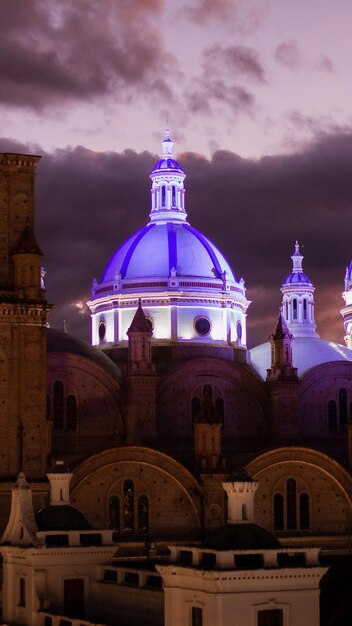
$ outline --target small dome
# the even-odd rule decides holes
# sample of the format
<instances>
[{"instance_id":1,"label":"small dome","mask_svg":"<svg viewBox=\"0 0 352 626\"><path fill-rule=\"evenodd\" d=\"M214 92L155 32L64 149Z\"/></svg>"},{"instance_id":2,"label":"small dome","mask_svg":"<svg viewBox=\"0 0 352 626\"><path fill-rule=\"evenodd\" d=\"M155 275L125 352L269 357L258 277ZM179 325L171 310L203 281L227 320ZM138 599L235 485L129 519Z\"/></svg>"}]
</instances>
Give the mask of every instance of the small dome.
<instances>
[{"instance_id":1,"label":"small dome","mask_svg":"<svg viewBox=\"0 0 352 626\"><path fill-rule=\"evenodd\" d=\"M159 170L176 170L180 172L180 173L184 173L181 167L177 161L171 158L163 158L157 162L152 171L152 173L153 173Z\"/></svg>"},{"instance_id":2,"label":"small dome","mask_svg":"<svg viewBox=\"0 0 352 626\"><path fill-rule=\"evenodd\" d=\"M292 273L288 275L282 286L284 287L288 285L295 285L295 284L299 285L301 285L299 284L312 286L311 282L305 273L301 272L292 272Z\"/></svg>"},{"instance_id":3,"label":"small dome","mask_svg":"<svg viewBox=\"0 0 352 626\"><path fill-rule=\"evenodd\" d=\"M292 359L293 365L297 370L298 375L301 376L313 367L329 362L344 361L352 362L352 351L346 347L339 344L321 339L317 337L296 337L292 342ZM267 370L271 365L271 344L268 342L255 347L250 350L251 360L252 365L263 378L266 379Z\"/></svg>"},{"instance_id":4,"label":"small dome","mask_svg":"<svg viewBox=\"0 0 352 626\"><path fill-rule=\"evenodd\" d=\"M47 328L47 353L72 353L89 359L107 371L115 380L121 378L121 373L118 367L103 353L95 349L88 343L82 340L78 339L67 333L53 328Z\"/></svg>"},{"instance_id":5,"label":"small dome","mask_svg":"<svg viewBox=\"0 0 352 626\"><path fill-rule=\"evenodd\" d=\"M253 523L229 523L221 527L212 531L208 536L203 543L204 548L219 550L250 550L273 549L280 548L281 545L278 539L265 529Z\"/></svg>"},{"instance_id":6,"label":"small dome","mask_svg":"<svg viewBox=\"0 0 352 626\"><path fill-rule=\"evenodd\" d=\"M83 531L91 529L90 525L83 514L76 508L70 505L49 505L39 511L36 515L36 520L39 531L68 531L79 530Z\"/></svg>"},{"instance_id":7,"label":"small dome","mask_svg":"<svg viewBox=\"0 0 352 626\"><path fill-rule=\"evenodd\" d=\"M238 468L233 469L230 473L228 478L226 482L234 483L235 482L254 482L253 479L246 469L241 466L236 467Z\"/></svg>"}]
</instances>

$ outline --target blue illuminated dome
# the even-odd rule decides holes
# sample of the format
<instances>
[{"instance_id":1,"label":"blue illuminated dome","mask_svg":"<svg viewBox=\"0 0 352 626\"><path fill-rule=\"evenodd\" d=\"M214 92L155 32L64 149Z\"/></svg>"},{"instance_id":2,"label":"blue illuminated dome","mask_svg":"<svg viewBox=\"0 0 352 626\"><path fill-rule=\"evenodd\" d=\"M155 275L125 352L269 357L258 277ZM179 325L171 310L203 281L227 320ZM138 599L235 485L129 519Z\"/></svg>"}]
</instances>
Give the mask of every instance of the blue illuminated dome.
<instances>
[{"instance_id":1,"label":"blue illuminated dome","mask_svg":"<svg viewBox=\"0 0 352 626\"><path fill-rule=\"evenodd\" d=\"M167 129L162 145L162 158L157 162L150 175L152 183L150 221L120 246L109 262L99 284L94 280L91 300L88 304L92 313L92 333L93 343L102 347L127 341L127 331L140 298L143 308L153 327L153 342L214 342L244 346L246 341L245 322L245 313L249 303L246 299L243 279L237 280L228 262L212 241L189 224L185 207L184 171L172 155L173 142Z\"/></svg>"},{"instance_id":2,"label":"blue illuminated dome","mask_svg":"<svg viewBox=\"0 0 352 626\"><path fill-rule=\"evenodd\" d=\"M102 277L102 283L113 282L118 275L123 279L162 278L167 281L174 268L178 277L202 278L223 280L223 273L226 272L226 278L231 284L235 284L236 280L228 263L224 257L210 240L187 223L174 223L170 222L162 224L152 222L135 233L119 248L110 261ZM201 286L206 289L206 284Z\"/></svg>"}]
</instances>

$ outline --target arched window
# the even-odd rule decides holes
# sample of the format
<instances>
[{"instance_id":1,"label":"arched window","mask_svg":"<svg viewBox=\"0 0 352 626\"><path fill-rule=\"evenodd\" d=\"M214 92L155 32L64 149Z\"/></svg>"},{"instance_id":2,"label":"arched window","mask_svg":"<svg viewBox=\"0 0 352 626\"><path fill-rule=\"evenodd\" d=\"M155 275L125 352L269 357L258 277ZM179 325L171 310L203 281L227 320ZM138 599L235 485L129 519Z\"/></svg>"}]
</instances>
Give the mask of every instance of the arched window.
<instances>
[{"instance_id":1,"label":"arched window","mask_svg":"<svg viewBox=\"0 0 352 626\"><path fill-rule=\"evenodd\" d=\"M201 404L200 399L197 397L193 397L191 403L191 409L192 425L194 425L196 419L199 413Z\"/></svg>"},{"instance_id":2,"label":"arched window","mask_svg":"<svg viewBox=\"0 0 352 626\"><path fill-rule=\"evenodd\" d=\"M238 321L236 325L237 339L240 344L242 340L242 326L240 322Z\"/></svg>"},{"instance_id":3,"label":"arched window","mask_svg":"<svg viewBox=\"0 0 352 626\"><path fill-rule=\"evenodd\" d=\"M175 207L176 205L176 187L174 186L172 186L172 207Z\"/></svg>"},{"instance_id":4,"label":"arched window","mask_svg":"<svg viewBox=\"0 0 352 626\"><path fill-rule=\"evenodd\" d=\"M49 420L51 419L51 399L49 395L47 395L46 398L46 419Z\"/></svg>"},{"instance_id":5,"label":"arched window","mask_svg":"<svg viewBox=\"0 0 352 626\"><path fill-rule=\"evenodd\" d=\"M149 505L147 496L143 495L138 498L138 533L144 534L148 533L149 527Z\"/></svg>"},{"instance_id":6,"label":"arched window","mask_svg":"<svg viewBox=\"0 0 352 626\"><path fill-rule=\"evenodd\" d=\"M340 388L338 394L338 401L334 400L329 400L328 405L328 428L329 432L341 432L346 431L348 422L352 415L352 402L349 406L348 398L348 394L346 388Z\"/></svg>"},{"instance_id":7,"label":"arched window","mask_svg":"<svg viewBox=\"0 0 352 626\"><path fill-rule=\"evenodd\" d=\"M286 308L285 306L286 310L286 314L285 318L286 316L286 321L288 321L288 301L286 301Z\"/></svg>"},{"instance_id":8,"label":"arched window","mask_svg":"<svg viewBox=\"0 0 352 626\"><path fill-rule=\"evenodd\" d=\"M293 320L297 320L298 316L298 312L297 299L294 298L292 302L293 318Z\"/></svg>"},{"instance_id":9,"label":"arched window","mask_svg":"<svg viewBox=\"0 0 352 626\"><path fill-rule=\"evenodd\" d=\"M215 399L215 404L216 414L218 419L222 426L223 429L224 425L224 402L223 398L219 397Z\"/></svg>"},{"instance_id":10,"label":"arched window","mask_svg":"<svg viewBox=\"0 0 352 626\"><path fill-rule=\"evenodd\" d=\"M339 391L339 418L340 430L345 430L347 427L347 423L348 419L347 410L348 405L347 400L347 392L345 388L341 388Z\"/></svg>"},{"instance_id":11,"label":"arched window","mask_svg":"<svg viewBox=\"0 0 352 626\"><path fill-rule=\"evenodd\" d=\"M63 429L64 407L64 389L62 381L56 381L53 386L53 423L55 429Z\"/></svg>"},{"instance_id":12,"label":"arched window","mask_svg":"<svg viewBox=\"0 0 352 626\"><path fill-rule=\"evenodd\" d=\"M310 527L310 510L309 495L307 492L303 492L298 495L297 485L295 480L291 478L286 481L285 494L276 493L273 500L274 518L274 530L308 530Z\"/></svg>"},{"instance_id":13,"label":"arched window","mask_svg":"<svg viewBox=\"0 0 352 626\"><path fill-rule=\"evenodd\" d=\"M296 481L293 479L289 479L286 484L287 496L287 530L295 530L297 527L297 520L296 516L297 512L296 499Z\"/></svg>"},{"instance_id":14,"label":"arched window","mask_svg":"<svg viewBox=\"0 0 352 626\"><path fill-rule=\"evenodd\" d=\"M115 529L118 533L120 529L120 500L118 496L114 495L109 498L109 529Z\"/></svg>"},{"instance_id":15,"label":"arched window","mask_svg":"<svg viewBox=\"0 0 352 626\"><path fill-rule=\"evenodd\" d=\"M300 496L300 529L303 530L309 529L310 525L309 501L309 495L306 493L302 493Z\"/></svg>"},{"instance_id":16,"label":"arched window","mask_svg":"<svg viewBox=\"0 0 352 626\"><path fill-rule=\"evenodd\" d=\"M274 529L277 530L283 530L284 528L284 499L282 495L278 493L274 495Z\"/></svg>"},{"instance_id":17,"label":"arched window","mask_svg":"<svg viewBox=\"0 0 352 626\"><path fill-rule=\"evenodd\" d=\"M124 482L123 495L124 500L123 503L123 532L127 534L134 532L134 485L132 480L127 480Z\"/></svg>"},{"instance_id":18,"label":"arched window","mask_svg":"<svg viewBox=\"0 0 352 626\"><path fill-rule=\"evenodd\" d=\"M71 395L70 394L67 398L66 403L66 419L67 429L70 430L75 430L77 425L77 405L75 396Z\"/></svg>"},{"instance_id":19,"label":"arched window","mask_svg":"<svg viewBox=\"0 0 352 626\"><path fill-rule=\"evenodd\" d=\"M203 390L203 399L213 400L212 399L213 391L211 385L204 385Z\"/></svg>"},{"instance_id":20,"label":"arched window","mask_svg":"<svg viewBox=\"0 0 352 626\"><path fill-rule=\"evenodd\" d=\"M165 207L166 203L166 187L163 185L161 188L161 206L164 207Z\"/></svg>"},{"instance_id":21,"label":"arched window","mask_svg":"<svg viewBox=\"0 0 352 626\"><path fill-rule=\"evenodd\" d=\"M328 427L330 432L336 432L337 430L337 408L336 403L333 399L328 402Z\"/></svg>"},{"instance_id":22,"label":"arched window","mask_svg":"<svg viewBox=\"0 0 352 626\"><path fill-rule=\"evenodd\" d=\"M306 320L307 320L308 316L308 312L307 301L304 297L303 302L303 319Z\"/></svg>"}]
</instances>

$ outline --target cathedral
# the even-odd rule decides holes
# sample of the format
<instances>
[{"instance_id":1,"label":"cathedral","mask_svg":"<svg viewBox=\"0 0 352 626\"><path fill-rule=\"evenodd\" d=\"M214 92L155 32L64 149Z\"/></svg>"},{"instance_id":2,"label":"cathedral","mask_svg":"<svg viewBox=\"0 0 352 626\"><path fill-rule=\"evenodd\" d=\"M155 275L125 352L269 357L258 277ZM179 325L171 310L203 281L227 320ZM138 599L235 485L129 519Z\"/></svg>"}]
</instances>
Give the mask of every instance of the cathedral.
<instances>
[{"instance_id":1,"label":"cathedral","mask_svg":"<svg viewBox=\"0 0 352 626\"><path fill-rule=\"evenodd\" d=\"M185 208L185 172L173 156L173 144L168 129L162 142L162 154L151 173L151 205L148 222L117 248L99 281L94 278L88 307L91 313L91 345L49 325L51 305L47 301L43 278L42 253L34 232L34 178L39 156L0 153L0 442L0 516L4 578L2 596L4 622L51 626L72 625L66 616L80 619L73 624L152 624L171 626L228 625L235 606L239 613L238 624L260 626L319 625L319 580L321 589L321 624L329 626L344 624L351 609L350 593L352 522L352 261L345 274L343 319L346 347L318 337L314 314L314 285L304 271L299 242L288 252L287 277L283 276L281 311L269 341L248 351L246 330L247 300L245 285L210 238L192 227ZM50 584L49 556L66 555L64 562L53 560L56 573L62 566L62 580ZM241 594L242 600L216 609L216 594ZM112 618L107 608L114 591L120 617ZM232 574L219 584L210 576L220 569ZM295 570L295 589L286 581L288 568ZM253 595L252 606L245 605L245 592ZM201 588L199 569L208 573ZM246 571L247 588L238 572Z\"/></svg>"}]
</instances>

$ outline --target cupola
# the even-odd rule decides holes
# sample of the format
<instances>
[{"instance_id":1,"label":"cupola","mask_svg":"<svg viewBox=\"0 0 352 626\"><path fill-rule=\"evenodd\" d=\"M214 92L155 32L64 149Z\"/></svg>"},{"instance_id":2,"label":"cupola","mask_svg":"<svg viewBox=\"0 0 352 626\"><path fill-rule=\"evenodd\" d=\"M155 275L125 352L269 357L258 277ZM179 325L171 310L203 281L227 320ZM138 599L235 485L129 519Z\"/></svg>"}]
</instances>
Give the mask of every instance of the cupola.
<instances>
[{"instance_id":1,"label":"cupola","mask_svg":"<svg viewBox=\"0 0 352 626\"><path fill-rule=\"evenodd\" d=\"M308 277L303 271L302 262L304 257L301 253L298 241L295 242L295 251L291 257L292 261L292 270L282 285L281 291L283 295L282 304L282 315L293 337L319 337L315 330L316 326L314 318L314 293L315 289Z\"/></svg>"}]
</instances>

